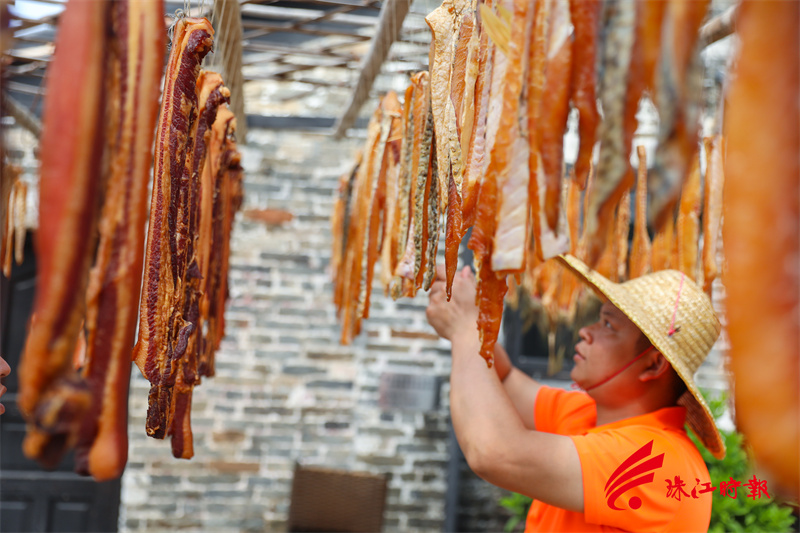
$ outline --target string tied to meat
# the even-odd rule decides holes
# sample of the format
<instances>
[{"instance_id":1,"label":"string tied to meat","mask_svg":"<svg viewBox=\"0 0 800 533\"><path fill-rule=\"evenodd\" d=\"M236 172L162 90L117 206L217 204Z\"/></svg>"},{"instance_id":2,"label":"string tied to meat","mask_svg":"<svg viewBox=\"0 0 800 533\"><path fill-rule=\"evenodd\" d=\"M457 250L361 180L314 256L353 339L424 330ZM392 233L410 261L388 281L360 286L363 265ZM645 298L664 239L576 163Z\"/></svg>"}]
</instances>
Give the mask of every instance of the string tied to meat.
<instances>
[{"instance_id":1,"label":"string tied to meat","mask_svg":"<svg viewBox=\"0 0 800 533\"><path fill-rule=\"evenodd\" d=\"M681 294L685 277L685 273L682 273L678 290L677 294L674 308L671 320L670 327L667 334L671 337L675 333L680 332L680 326L675 327L675 322L676 316L680 301Z\"/></svg>"}]
</instances>

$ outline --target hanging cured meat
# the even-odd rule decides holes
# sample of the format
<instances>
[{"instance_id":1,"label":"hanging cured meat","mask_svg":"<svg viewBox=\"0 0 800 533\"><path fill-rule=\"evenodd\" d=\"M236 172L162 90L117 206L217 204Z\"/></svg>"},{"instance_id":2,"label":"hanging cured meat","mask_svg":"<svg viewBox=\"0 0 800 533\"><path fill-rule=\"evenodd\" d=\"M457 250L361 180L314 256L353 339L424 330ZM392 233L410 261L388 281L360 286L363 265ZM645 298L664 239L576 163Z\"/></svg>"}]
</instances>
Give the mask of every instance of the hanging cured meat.
<instances>
[{"instance_id":1,"label":"hanging cured meat","mask_svg":"<svg viewBox=\"0 0 800 533\"><path fill-rule=\"evenodd\" d=\"M78 441L77 468L100 481L120 477L127 460L128 385L130 380L130 351L134 341L140 292L149 176L153 137L157 113L158 85L162 71L165 35L161 0L114 2L112 6L112 28L123 46L110 48L113 80L109 94L109 153L111 157L99 230L100 235L97 256L88 281L86 320L86 345L82 374L92 393L92 403Z\"/></svg>"},{"instance_id":2,"label":"hanging cured meat","mask_svg":"<svg viewBox=\"0 0 800 533\"><path fill-rule=\"evenodd\" d=\"M624 126L628 77L635 34L635 2L631 0L623 0L607 5L606 42L603 58L604 76L601 83L602 89L600 96L604 117L600 127L600 150L595 187L591 197L587 221L589 232L593 236L590 244L588 257L590 265L595 264L606 244L607 228L613 224L613 213L623 191L631 185L624 182L629 164L626 156L629 152L625 145L626 136Z\"/></svg>"},{"instance_id":3,"label":"hanging cured meat","mask_svg":"<svg viewBox=\"0 0 800 533\"><path fill-rule=\"evenodd\" d=\"M570 11L574 32L574 39L572 43L572 103L579 112L579 149L574 168L574 177L581 189L585 189L588 177L592 154L596 139L598 123L600 119L596 102L596 58L600 43L599 36L602 2L593 0L570 0Z\"/></svg>"},{"instance_id":4,"label":"hanging cured meat","mask_svg":"<svg viewBox=\"0 0 800 533\"><path fill-rule=\"evenodd\" d=\"M370 167L341 182L334 215L334 300L343 318L343 342L349 342L369 312L369 292L374 257L373 238L361 235L380 224L381 281L391 297L412 296L431 285L441 234L444 227L445 289L449 299L462 237L472 228L468 246L474 251L483 356L490 360L503 308L497 296L506 292L508 275L520 276L512 285L525 288L546 307L554 343L554 324L573 320L581 284L546 261L569 250L613 280L624 281L654 269L677 268L697 272L699 233L699 175L674 177L691 169L688 141L697 137L696 37L708 1L593 1L543 0L535 2L446 0L426 18L431 30L430 72L415 73L405 94L401 122L390 136L399 144L396 161L387 157L386 133L377 114L368 130L362 163ZM639 105L646 96L654 99L663 118L650 184L644 150L640 147L638 180L629 162L640 111L648 113L651 107ZM574 164L564 160L564 139L571 105L577 112L578 147ZM720 218L710 212L704 232L713 231ZM717 272L710 263L704 270L712 280ZM663 101L670 90L678 97L673 103ZM667 49L672 39L681 41L675 49ZM359 302L354 311L347 311L350 301ZM630 196L636 180L635 202ZM712 193L705 200L715 206ZM677 214L677 198L684 198Z\"/></svg>"},{"instance_id":5,"label":"hanging cured meat","mask_svg":"<svg viewBox=\"0 0 800 533\"><path fill-rule=\"evenodd\" d=\"M711 298L712 288L712 283L719 273L719 268L717 263L718 245L718 238L720 230L722 213L722 198L724 178L723 169L723 139L720 135L715 137L704 139L704 143L706 158L706 169L703 198L703 242L702 263L703 289Z\"/></svg>"},{"instance_id":6,"label":"hanging cured meat","mask_svg":"<svg viewBox=\"0 0 800 533\"><path fill-rule=\"evenodd\" d=\"M741 5L738 25L741 47L724 123L727 146L725 162L725 206L723 228L723 242L727 268L724 278L727 295L726 302L736 421L753 452L755 460L770 478L770 486L796 500L800 492L800 399L800 355L797 341L800 336L800 262L800 159L800 106L797 96L800 92L800 5L796 2L769 2L745 0ZM755 180L753 176L769 176L768 180Z\"/></svg>"},{"instance_id":7,"label":"hanging cured meat","mask_svg":"<svg viewBox=\"0 0 800 533\"><path fill-rule=\"evenodd\" d=\"M12 258L17 265L22 264L26 230L25 226L27 189L27 183L18 177L23 169L14 165L4 165L2 171L8 174L2 179L7 179L11 185L8 189L8 198L3 198L4 210L4 220L2 240L2 249L0 255L0 264L4 274L7 278L11 276Z\"/></svg>"},{"instance_id":8,"label":"hanging cured meat","mask_svg":"<svg viewBox=\"0 0 800 533\"><path fill-rule=\"evenodd\" d=\"M48 97L44 111L41 150L40 205L49 207L41 211L36 246L38 278L32 321L19 369L19 406L28 423L28 431L23 446L26 455L54 468L65 451L77 442L83 418L91 403L92 393L72 368L72 357L84 313L85 290L93 253L98 199L103 173L103 149L106 136L104 114L107 42L105 37L109 21L109 3L71 0L62 13L55 54L47 76Z\"/></svg>"},{"instance_id":9,"label":"hanging cured meat","mask_svg":"<svg viewBox=\"0 0 800 533\"><path fill-rule=\"evenodd\" d=\"M710 0L675 0L666 3L662 28L662 42L656 76L655 100L659 113L659 141L656 153L650 190L652 196L650 219L656 229L660 228L672 214L672 210L677 202L690 165L689 161L697 149L698 137L699 110L702 98L702 79L703 67L696 44L698 32L709 5Z\"/></svg>"},{"instance_id":10,"label":"hanging cured meat","mask_svg":"<svg viewBox=\"0 0 800 533\"><path fill-rule=\"evenodd\" d=\"M647 229L647 174L646 151L644 146L637 146L638 162L638 172L635 195L635 203L634 226L632 241L632 246L629 259L629 279L633 279L649 272L651 264L651 244Z\"/></svg>"},{"instance_id":11,"label":"hanging cured meat","mask_svg":"<svg viewBox=\"0 0 800 533\"><path fill-rule=\"evenodd\" d=\"M695 156L692 161L689 176L682 190L676 227L678 254L676 268L688 276L691 280L697 281L697 271L698 245L700 232L699 219L701 204L701 181L699 161L699 157Z\"/></svg>"},{"instance_id":12,"label":"hanging cured meat","mask_svg":"<svg viewBox=\"0 0 800 533\"><path fill-rule=\"evenodd\" d=\"M563 170L563 139L567 124L571 86L572 62L572 44L569 39L572 26L568 0L544 0L553 2L547 31L548 35L546 65L546 73L539 113L538 136L541 163L545 186L544 203L545 217L549 230L558 233L559 210L561 206L561 197Z\"/></svg>"},{"instance_id":13,"label":"hanging cured meat","mask_svg":"<svg viewBox=\"0 0 800 533\"><path fill-rule=\"evenodd\" d=\"M474 211L480 177L484 167L484 160L486 153L486 131L493 63L491 59L493 50L486 28L486 18L482 17L481 27L477 55L477 72L474 96L474 112L473 125L466 151L465 173L462 185L462 232L474 224ZM482 13L487 11L491 12L492 0L488 0L480 4ZM470 106L468 100L464 106ZM448 284L452 283L451 279Z\"/></svg>"},{"instance_id":14,"label":"hanging cured meat","mask_svg":"<svg viewBox=\"0 0 800 533\"><path fill-rule=\"evenodd\" d=\"M207 266L201 265L201 271L204 275L201 284L200 314L203 333L197 371L202 376L213 376L215 372L215 353L219 348L225 333L224 309L228 296L228 276L230 249L230 237L234 216L241 204L241 157L236 147L235 137L236 123L233 112L223 103L219 108L212 126L206 163L210 168L211 176L205 178L201 191L201 203L207 208L200 213L200 236L209 233L211 239L201 246L201 259L208 257Z\"/></svg>"},{"instance_id":15,"label":"hanging cured meat","mask_svg":"<svg viewBox=\"0 0 800 533\"><path fill-rule=\"evenodd\" d=\"M139 338L134 350L134 361L151 384L146 425L147 435L163 439L168 433L172 411L172 392L178 372L178 362L184 355L195 326L184 313L184 294L182 282L187 276L189 242L192 237L188 232L191 205L189 201L191 172L194 147L193 126L199 114L196 87L202 59L212 49L213 29L206 19L180 18L174 28L172 48L165 77L161 111L157 131L153 190L147 242L139 326ZM188 275L195 276L200 273L190 270Z\"/></svg>"},{"instance_id":16,"label":"hanging cured meat","mask_svg":"<svg viewBox=\"0 0 800 533\"><path fill-rule=\"evenodd\" d=\"M486 180L491 180L497 183L496 227L494 232L491 256L491 267L495 272L507 274L523 271L528 238L527 227L529 213L528 192L530 175L526 165L529 158L529 146L527 136L527 117L525 107L521 107L533 15L533 10L528 1L515 2L502 97L501 119L487 170Z\"/></svg>"}]
</instances>

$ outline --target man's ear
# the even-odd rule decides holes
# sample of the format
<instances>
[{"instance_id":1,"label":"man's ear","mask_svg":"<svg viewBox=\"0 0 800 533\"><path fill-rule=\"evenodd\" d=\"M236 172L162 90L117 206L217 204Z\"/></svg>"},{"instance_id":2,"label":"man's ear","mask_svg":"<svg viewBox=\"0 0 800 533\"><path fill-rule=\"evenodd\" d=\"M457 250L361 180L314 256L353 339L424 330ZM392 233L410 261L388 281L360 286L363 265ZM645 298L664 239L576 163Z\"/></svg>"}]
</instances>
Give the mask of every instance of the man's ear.
<instances>
[{"instance_id":1,"label":"man's ear","mask_svg":"<svg viewBox=\"0 0 800 533\"><path fill-rule=\"evenodd\" d=\"M648 381L658 379L667 373L671 367L670 363L666 359L662 354L654 349L652 353L648 355L647 359L648 363L647 367L640 373L639 378L642 381Z\"/></svg>"}]
</instances>

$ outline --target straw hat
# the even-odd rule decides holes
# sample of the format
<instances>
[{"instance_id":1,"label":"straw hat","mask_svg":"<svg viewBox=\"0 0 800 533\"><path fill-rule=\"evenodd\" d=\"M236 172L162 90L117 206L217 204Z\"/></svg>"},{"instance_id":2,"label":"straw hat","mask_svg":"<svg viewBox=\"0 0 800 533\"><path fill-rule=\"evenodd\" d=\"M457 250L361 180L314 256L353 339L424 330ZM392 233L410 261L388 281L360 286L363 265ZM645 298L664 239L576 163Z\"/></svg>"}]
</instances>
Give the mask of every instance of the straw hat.
<instances>
[{"instance_id":1,"label":"straw hat","mask_svg":"<svg viewBox=\"0 0 800 533\"><path fill-rule=\"evenodd\" d=\"M659 271L621 283L614 283L591 269L585 263L566 253L558 258L593 288L630 318L655 347L663 354L687 386L687 390L677 402L687 410L686 423L715 457L721 459L725 454L725 447L710 411L697 386L693 377L719 335L721 326L708 297L688 278L678 271L672 270Z\"/></svg>"}]
</instances>

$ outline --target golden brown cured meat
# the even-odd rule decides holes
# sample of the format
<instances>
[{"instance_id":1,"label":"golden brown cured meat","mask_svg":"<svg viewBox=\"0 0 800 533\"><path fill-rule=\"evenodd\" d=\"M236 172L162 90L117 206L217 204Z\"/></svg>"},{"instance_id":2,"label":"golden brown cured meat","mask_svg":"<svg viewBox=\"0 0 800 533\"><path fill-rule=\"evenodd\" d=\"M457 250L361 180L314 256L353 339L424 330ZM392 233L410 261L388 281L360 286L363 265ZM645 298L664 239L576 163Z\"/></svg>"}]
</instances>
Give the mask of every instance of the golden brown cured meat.
<instances>
[{"instance_id":1,"label":"golden brown cured meat","mask_svg":"<svg viewBox=\"0 0 800 533\"><path fill-rule=\"evenodd\" d=\"M428 241L427 234L428 207L427 202L430 196L431 159L436 157L433 140L435 128L432 110L431 89L429 77L425 75L420 77L417 81L418 85L415 89L414 114L414 120L415 140L413 165L414 169L411 200L413 204L413 240L414 245L413 270L406 277L415 281L415 289L421 286L423 267L423 260ZM419 150L417 151L417 141L419 141ZM411 240L412 233L410 230L409 239Z\"/></svg>"},{"instance_id":2,"label":"golden brown cured meat","mask_svg":"<svg viewBox=\"0 0 800 533\"><path fill-rule=\"evenodd\" d=\"M334 303L337 312L337 316L341 317L343 302L343 283L344 261L347 244L347 237L353 192L353 188L358 169L362 159L362 154L360 151L356 157L356 162L351 171L341 176L331 221L332 233L331 271L334 288ZM204 182L203 189L212 190L212 179L216 174L212 172L212 161L208 161L204 168ZM211 199L204 197L202 209L208 210L209 215L205 216L201 215L201 225L204 218L209 220L207 230L210 234L211 226L209 217L212 203ZM207 276L207 271L203 275L203 281ZM208 184L204 184L206 179Z\"/></svg>"},{"instance_id":3,"label":"golden brown cured meat","mask_svg":"<svg viewBox=\"0 0 800 533\"><path fill-rule=\"evenodd\" d=\"M134 350L134 361L151 384L146 430L153 438L165 438L170 424L171 396L178 368L174 363L182 357L195 326L184 319L180 284L186 269L188 205L186 201L188 183L184 176L187 160L191 161L195 141L190 135L198 113L196 87L202 59L211 49L214 31L207 19L184 18L176 23L173 33L173 43L165 76L161 112L156 134L153 190L145 260L142 302L140 306L139 337Z\"/></svg>"},{"instance_id":4,"label":"golden brown cured meat","mask_svg":"<svg viewBox=\"0 0 800 533\"><path fill-rule=\"evenodd\" d=\"M692 161L689 176L682 190L676 227L677 235L678 257L676 267L694 281L698 279L697 261L698 257L698 246L700 230L699 220L701 205L701 181L699 161L699 157L697 154Z\"/></svg>"},{"instance_id":5,"label":"golden brown cured meat","mask_svg":"<svg viewBox=\"0 0 800 533\"><path fill-rule=\"evenodd\" d=\"M91 391L72 369L72 358L85 309L85 291L94 250L98 199L104 170L103 157L106 135L105 114L109 13L110 3L71 0L61 16L55 54L46 81L48 96L44 109L39 190L41 210L36 242L37 268L37 287L32 320L19 369L19 388L18 405L27 422L28 431L22 447L26 455L49 467L54 467L65 451L76 443L84 416L91 403Z\"/></svg>"},{"instance_id":6,"label":"golden brown cured meat","mask_svg":"<svg viewBox=\"0 0 800 533\"><path fill-rule=\"evenodd\" d=\"M134 342L139 304L147 211L147 194L159 95L158 84L162 73L165 36L162 0L113 2L111 9L112 30L120 45L111 47L112 81L110 91L108 150L110 161L99 228L99 242L97 255L88 284L85 326L86 338L82 374L92 392L92 404L82 429L76 456L77 469L101 481L120 477L127 461L128 445L128 387L131 369L130 352Z\"/></svg>"},{"instance_id":7,"label":"golden brown cured meat","mask_svg":"<svg viewBox=\"0 0 800 533\"><path fill-rule=\"evenodd\" d=\"M425 17L432 34L431 46L429 55L430 75L430 90L434 129L439 140L436 152L437 164L443 175L451 173L450 132L450 115L455 119L455 112L451 99L451 78L459 33L459 22L463 12L468 8L469 0L443 0L442 4ZM445 184L439 191L437 195L440 201L439 212L447 210L448 192L448 180L444 180Z\"/></svg>"},{"instance_id":8,"label":"golden brown cured meat","mask_svg":"<svg viewBox=\"0 0 800 533\"><path fill-rule=\"evenodd\" d=\"M574 28L574 38L572 42L572 84L571 99L574 106L579 112L579 149L574 168L574 177L582 191L586 186L600 118L596 102L596 58L600 45L600 18L603 4L601 0L570 0L571 17Z\"/></svg>"},{"instance_id":9,"label":"golden brown cured meat","mask_svg":"<svg viewBox=\"0 0 800 533\"><path fill-rule=\"evenodd\" d=\"M590 265L594 265L607 245L608 226L613 224L613 215L623 191L632 185L625 182L630 163L627 157L630 148L626 146L625 120L626 98L628 91L628 76L635 36L636 4L633 0L622 0L608 5L607 33L602 60L604 72L600 97L603 110L603 120L600 127L600 151L595 186L591 192L589 210L587 214L587 225L591 238L587 257Z\"/></svg>"},{"instance_id":10,"label":"golden brown cured meat","mask_svg":"<svg viewBox=\"0 0 800 533\"><path fill-rule=\"evenodd\" d=\"M493 63L491 59L493 48L490 43L488 34L484 26L486 21L482 21L477 53L477 75L475 83L473 127L465 153L466 157L464 178L462 184L462 233L474 224L475 208L479 186L479 180L485 167L487 122ZM491 9L492 0L488 0L480 4L482 9Z\"/></svg>"},{"instance_id":11,"label":"golden brown cured meat","mask_svg":"<svg viewBox=\"0 0 800 533\"><path fill-rule=\"evenodd\" d=\"M238 194L240 175L240 156L237 151L234 138L236 127L236 122L232 111L225 105L221 105L212 124L207 163L211 163L214 174L212 184L210 219L210 230L211 240L208 246L208 261L206 283L201 285L200 313L206 326L198 362L198 373L202 376L213 376L215 372L215 352L219 347L225 331L224 310L227 294L228 259L230 251L230 234L237 202L233 197ZM201 210L200 228L206 225L204 214ZM206 198L205 187L201 196Z\"/></svg>"},{"instance_id":12,"label":"golden brown cured meat","mask_svg":"<svg viewBox=\"0 0 800 533\"><path fill-rule=\"evenodd\" d=\"M530 174L526 164L529 158L529 146L526 134L526 124L520 124L528 117L521 106L533 19L533 10L528 1L514 1L514 7L502 98L501 119L487 170L487 179L492 179L497 185L497 197L496 218L491 257L491 268L496 272L505 274L523 272L525 255L528 241L528 229L529 207L528 194Z\"/></svg>"},{"instance_id":13,"label":"golden brown cured meat","mask_svg":"<svg viewBox=\"0 0 800 533\"><path fill-rule=\"evenodd\" d=\"M542 170L544 174L545 190L543 202L548 229L557 234L563 177L563 139L566 131L571 89L572 61L572 45L571 38L572 24L568 0L544 0L553 2L548 30L546 74L539 113L538 136Z\"/></svg>"},{"instance_id":14,"label":"golden brown cured meat","mask_svg":"<svg viewBox=\"0 0 800 533\"><path fill-rule=\"evenodd\" d=\"M3 199L5 207L4 216L5 214L2 241L2 250L0 262L4 274L7 278L11 276L12 258L17 265L22 264L26 229L25 222L27 207L27 183L19 178L22 169L14 165L5 165L2 171L7 173L6 179L11 183L8 193L8 198Z\"/></svg>"},{"instance_id":15,"label":"golden brown cured meat","mask_svg":"<svg viewBox=\"0 0 800 533\"><path fill-rule=\"evenodd\" d=\"M725 167L723 242L727 267L725 274L727 327L730 343L730 367L733 372L736 423L752 450L757 464L770 479L769 488L795 499L800 495L800 355L797 341L800 336L800 229L797 222L800 218L800 104L797 97L800 92L800 3L794 2L744 0L740 7L737 28L741 42L735 80L730 89L724 128L727 144Z\"/></svg>"},{"instance_id":16,"label":"golden brown cured meat","mask_svg":"<svg viewBox=\"0 0 800 533\"><path fill-rule=\"evenodd\" d=\"M391 273L392 279L389 286L389 293L393 299L398 299L403 291L403 281L397 270L406 253L411 232L409 226L412 214L411 201L412 177L413 160L415 156L414 151L418 151L419 147L415 144L414 119L412 111L416 84L412 83L406 89L403 113L403 136L400 157L400 165L397 189L397 203L395 211L395 233L397 238L393 248L393 269Z\"/></svg>"},{"instance_id":17,"label":"golden brown cured meat","mask_svg":"<svg viewBox=\"0 0 800 533\"><path fill-rule=\"evenodd\" d=\"M652 242L651 255L651 271L657 271L672 268L674 267L673 257L674 233L674 216L670 215L667 219L663 227L655 234Z\"/></svg>"},{"instance_id":18,"label":"golden brown cured meat","mask_svg":"<svg viewBox=\"0 0 800 533\"><path fill-rule=\"evenodd\" d=\"M706 171L704 183L703 204L703 241L702 264L703 288L707 295L711 298L712 288L712 283L719 273L719 268L717 264L718 245L722 214L722 195L724 182L723 161L722 153L724 141L720 134L712 138L708 137L704 139L704 143L706 158Z\"/></svg>"},{"instance_id":19,"label":"golden brown cured meat","mask_svg":"<svg viewBox=\"0 0 800 533\"><path fill-rule=\"evenodd\" d=\"M403 128L403 111L398 100L396 109L392 113L392 117L389 136L387 142L385 160L386 170L386 203L384 207L380 256L381 268L381 283L385 289L387 296L396 262L395 252L398 240L397 221L399 176L401 171L401 147L404 135Z\"/></svg>"},{"instance_id":20,"label":"golden brown cured meat","mask_svg":"<svg viewBox=\"0 0 800 533\"><path fill-rule=\"evenodd\" d=\"M368 318L369 314L371 290L374 270L374 266L378 259L381 245L382 229L381 219L385 216L387 172L388 166L387 147L394 120L401 108L396 93L390 91L383 99L381 103L381 133L374 153L370 189L370 205L367 221L369 225L367 235L364 244L362 283L360 288L358 313L361 318Z\"/></svg>"},{"instance_id":21,"label":"golden brown cured meat","mask_svg":"<svg viewBox=\"0 0 800 533\"><path fill-rule=\"evenodd\" d=\"M662 226L667 218L672 216L672 211L678 201L683 183L689 170L689 161L697 149L699 121L699 111L702 104L702 81L703 67L696 44L699 30L711 0L671 0L665 7L662 29L662 41L655 85L655 103L659 112L659 136L650 186L651 198L649 218L656 231Z\"/></svg>"},{"instance_id":22,"label":"golden brown cured meat","mask_svg":"<svg viewBox=\"0 0 800 533\"><path fill-rule=\"evenodd\" d=\"M359 297L363 270L363 262L365 241L368 237L368 229L370 209L371 179L374 166L374 153L380 140L381 130L381 119L382 113L380 107L375 110L368 126L367 139L365 146L365 158L359 168L353 193L353 202L349 226L348 243L345 259L345 276L343 294L342 344L349 344L360 329L360 322L361 318L358 312Z\"/></svg>"},{"instance_id":23,"label":"golden brown cured meat","mask_svg":"<svg viewBox=\"0 0 800 533\"><path fill-rule=\"evenodd\" d=\"M201 70L197 80L198 116L193 125L191 135L195 140L191 156L186 159L182 181L188 182L181 199L187 238L180 292L176 294L175 307L182 307L181 318L194 327L189 334L183 356L177 362L177 374L170 407L170 431L173 456L180 458L191 458L193 454L190 420L191 403L193 387L199 383L201 373L200 364L206 318L200 311L202 272L201 261L210 259L212 242L202 241L199 237L209 235L201 231L200 218L202 214L203 195L210 195L211 191L202 189L203 181L202 176L207 159L206 155L213 135L213 125L216 120L219 107L229 100L230 92L224 85L220 74ZM202 370L208 369L207 363Z\"/></svg>"},{"instance_id":24,"label":"golden brown cured meat","mask_svg":"<svg viewBox=\"0 0 800 533\"><path fill-rule=\"evenodd\" d=\"M637 148L638 162L638 171L635 195L635 203L634 226L631 249L629 260L629 279L633 279L649 272L651 264L651 245L647 227L647 169L646 150L640 144Z\"/></svg>"}]
</instances>

